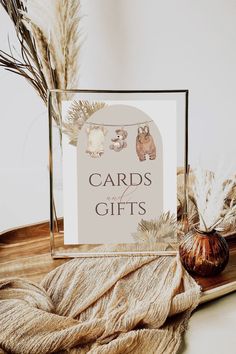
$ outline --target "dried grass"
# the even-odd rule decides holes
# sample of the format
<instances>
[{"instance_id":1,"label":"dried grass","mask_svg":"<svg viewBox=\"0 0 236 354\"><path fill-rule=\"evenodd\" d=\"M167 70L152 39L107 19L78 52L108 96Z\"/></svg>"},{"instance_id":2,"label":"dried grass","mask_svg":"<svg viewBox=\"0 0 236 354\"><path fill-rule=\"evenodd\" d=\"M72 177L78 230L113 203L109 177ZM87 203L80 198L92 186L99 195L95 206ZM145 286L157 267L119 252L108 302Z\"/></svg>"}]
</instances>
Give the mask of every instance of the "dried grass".
<instances>
[{"instance_id":1,"label":"dried grass","mask_svg":"<svg viewBox=\"0 0 236 354\"><path fill-rule=\"evenodd\" d=\"M0 3L6 11L14 25L21 49L21 54L19 58L15 52L10 48L10 54L0 50L0 66L4 67L5 69L22 76L34 87L42 99L47 105L47 95L48 89L66 89L75 88L78 83L78 79L79 67L78 69L80 47L79 42L80 37L79 33L80 15L80 0L33 0L29 1L13 0L0 0ZM58 95L58 103L59 107L63 97ZM58 115L55 118L59 124Z\"/></svg>"}]
</instances>

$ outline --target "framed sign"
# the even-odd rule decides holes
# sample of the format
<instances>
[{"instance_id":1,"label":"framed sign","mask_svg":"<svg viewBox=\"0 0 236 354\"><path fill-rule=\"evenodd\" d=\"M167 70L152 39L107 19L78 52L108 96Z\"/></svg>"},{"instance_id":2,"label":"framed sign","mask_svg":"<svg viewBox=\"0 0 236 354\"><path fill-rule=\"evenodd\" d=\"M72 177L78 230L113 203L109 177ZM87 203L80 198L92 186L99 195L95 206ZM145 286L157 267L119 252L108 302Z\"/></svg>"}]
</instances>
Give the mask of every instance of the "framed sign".
<instances>
[{"instance_id":1,"label":"framed sign","mask_svg":"<svg viewBox=\"0 0 236 354\"><path fill-rule=\"evenodd\" d=\"M188 90L152 91L65 90L51 90L49 96L50 179L51 241L52 257L61 257L119 255L151 255L165 253L171 254L176 252L170 246L177 243L177 212L177 172L181 167L184 172L183 186L184 202L184 213L187 207L186 192L188 158L187 150L188 138ZM158 228L167 215L174 231L168 239L153 236L154 233L158 236ZM156 227L156 231L148 232Z\"/></svg>"}]
</instances>

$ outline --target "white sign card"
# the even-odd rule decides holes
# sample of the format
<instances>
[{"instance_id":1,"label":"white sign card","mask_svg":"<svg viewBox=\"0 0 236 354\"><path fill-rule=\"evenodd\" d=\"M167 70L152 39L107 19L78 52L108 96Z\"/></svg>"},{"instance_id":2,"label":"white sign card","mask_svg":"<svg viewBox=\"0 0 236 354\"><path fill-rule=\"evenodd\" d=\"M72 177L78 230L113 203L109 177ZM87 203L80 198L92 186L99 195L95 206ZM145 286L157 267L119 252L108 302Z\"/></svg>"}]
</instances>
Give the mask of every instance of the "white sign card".
<instances>
[{"instance_id":1,"label":"white sign card","mask_svg":"<svg viewBox=\"0 0 236 354\"><path fill-rule=\"evenodd\" d=\"M142 97L142 99L134 97L130 99L110 98L95 100L81 94L79 99L63 102L62 116L64 122L68 122L68 117L77 105L97 107L92 114L86 111L86 120L79 131L77 139L72 140L65 130L62 136L63 158L64 237L64 244L119 244L135 242L133 235L137 230L138 224L142 219L146 220L157 219L162 213L169 212L176 215L177 209L177 180L176 175L177 167L177 113L176 100L158 99ZM78 114L78 120L82 118Z\"/></svg>"}]
</instances>

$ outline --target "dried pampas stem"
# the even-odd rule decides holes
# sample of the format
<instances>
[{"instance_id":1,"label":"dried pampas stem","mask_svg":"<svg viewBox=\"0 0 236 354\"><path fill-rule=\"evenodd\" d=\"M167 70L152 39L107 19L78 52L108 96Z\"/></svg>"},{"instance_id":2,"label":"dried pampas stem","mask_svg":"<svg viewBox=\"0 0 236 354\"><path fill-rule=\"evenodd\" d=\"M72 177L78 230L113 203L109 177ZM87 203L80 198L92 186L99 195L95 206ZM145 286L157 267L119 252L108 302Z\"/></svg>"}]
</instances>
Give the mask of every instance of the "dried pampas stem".
<instances>
[{"instance_id":1,"label":"dried pampas stem","mask_svg":"<svg viewBox=\"0 0 236 354\"><path fill-rule=\"evenodd\" d=\"M0 3L8 14L14 25L21 49L21 53L20 58L14 56L10 47L10 54L0 50L0 66L27 79L36 90L45 103L47 104L47 95L48 89L68 89L75 88L78 83L78 60L80 48L79 42L80 4L80 0L50 0L50 2L45 0L0 0ZM61 107L61 99L67 98L61 95L57 95L57 103L54 108L55 112ZM59 125L60 122L59 118L60 114L57 113L53 117Z\"/></svg>"},{"instance_id":2,"label":"dried pampas stem","mask_svg":"<svg viewBox=\"0 0 236 354\"><path fill-rule=\"evenodd\" d=\"M79 42L79 32L78 34L79 16L78 18L80 4L79 1L63 0L60 1L56 0L56 14L57 24L59 32L59 36L60 40L58 47L58 51L60 52L58 56L62 59L60 64L61 66L59 73L61 70L63 79L62 86L66 88L73 88L77 87L78 82L78 78L77 74L79 69L78 66L78 54L80 49Z\"/></svg>"},{"instance_id":3,"label":"dried pampas stem","mask_svg":"<svg viewBox=\"0 0 236 354\"><path fill-rule=\"evenodd\" d=\"M209 201L208 192L206 197L206 193L202 195L202 184L205 188L205 192L215 188L212 182L212 178L218 179L221 174L220 180L218 180L218 191L221 195L221 201L216 210L213 210L213 214L217 211L218 218L215 214L215 224L213 223L214 228L222 235L225 236L236 235L236 178L235 174L231 179L227 179L227 173L224 173L225 169L223 166L221 171L218 169L215 174L209 171L202 170L198 166L198 172L195 170L189 170L188 197L188 225L190 229L195 227L199 228L202 227L203 231L212 229L204 225L205 220L203 211L207 208L207 214L209 211L209 206L206 205ZM178 220L181 220L184 210L183 208L184 202L183 184L184 172L178 174ZM205 186L205 179L208 179L207 185ZM199 200L198 195L201 195L202 201ZM199 226L202 221L203 227ZM212 198L211 194L210 198Z\"/></svg>"},{"instance_id":4,"label":"dried pampas stem","mask_svg":"<svg viewBox=\"0 0 236 354\"><path fill-rule=\"evenodd\" d=\"M51 72L51 58L53 57L53 53L52 48L49 47L49 44L44 34L40 28L36 25L32 23L31 23L29 27L29 23L25 20L25 24L30 28L30 30L34 37L38 55L40 59L40 63L45 79L47 83L47 87L50 89L54 88L54 84L53 79Z\"/></svg>"},{"instance_id":5,"label":"dried pampas stem","mask_svg":"<svg viewBox=\"0 0 236 354\"><path fill-rule=\"evenodd\" d=\"M37 0L32 0L27 3L27 11L21 11L24 18L29 24L38 41L36 39L36 44L39 47L43 47L44 43L40 41L40 38L35 30L39 28L42 34L42 39L46 39L48 45L50 57L47 54L45 58L45 51L38 51L41 56L41 61L49 64L50 72L50 78L47 74L48 81L52 84L50 88L65 89L69 89L77 87L78 81L78 57L80 48L79 43L79 34L78 29L80 18L79 16L80 4L79 0L51 0L50 3L46 5L45 1ZM65 95L57 94L59 102L63 99L67 99ZM48 68L46 68L46 72L48 75Z\"/></svg>"},{"instance_id":6,"label":"dried pampas stem","mask_svg":"<svg viewBox=\"0 0 236 354\"><path fill-rule=\"evenodd\" d=\"M37 51L35 44L35 41L32 34L28 29L25 24L22 20L22 11L27 11L26 7L21 0L0 0L0 3L3 7L9 16L15 28L17 37L21 48L21 54L19 55L13 56L13 51L10 46L10 53L7 53L1 50L0 51L0 66L4 67L7 70L23 77L31 84L38 93L44 102L47 103L47 83L42 70Z\"/></svg>"},{"instance_id":7,"label":"dried pampas stem","mask_svg":"<svg viewBox=\"0 0 236 354\"><path fill-rule=\"evenodd\" d=\"M232 189L234 183L234 179L226 179L225 177L224 170L220 169L214 173L206 171L199 168L194 171L195 177L193 185L193 191L199 217L199 230L208 232L212 230L218 226L222 222L222 218L221 214L224 208L225 202L226 199Z\"/></svg>"}]
</instances>

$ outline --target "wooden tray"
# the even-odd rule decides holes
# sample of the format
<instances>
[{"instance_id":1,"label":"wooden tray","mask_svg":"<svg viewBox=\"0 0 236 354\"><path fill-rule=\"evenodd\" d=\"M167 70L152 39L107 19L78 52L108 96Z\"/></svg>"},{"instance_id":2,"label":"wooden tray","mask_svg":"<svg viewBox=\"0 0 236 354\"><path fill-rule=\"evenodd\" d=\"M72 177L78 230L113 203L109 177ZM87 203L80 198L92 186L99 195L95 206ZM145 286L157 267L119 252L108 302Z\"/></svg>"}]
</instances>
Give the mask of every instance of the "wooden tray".
<instances>
[{"instance_id":1,"label":"wooden tray","mask_svg":"<svg viewBox=\"0 0 236 354\"><path fill-rule=\"evenodd\" d=\"M41 280L45 274L62 264L70 260L68 259L57 259L53 260L51 257L49 247L49 226L48 222L27 226L16 229L9 230L1 234L0 235L0 278L20 277L29 279L36 282ZM196 281L202 286L202 294L201 303L203 303L220 297L236 290L236 237L226 238L230 248L230 257L229 262L225 270L220 275L209 278L195 277Z\"/></svg>"}]
</instances>

